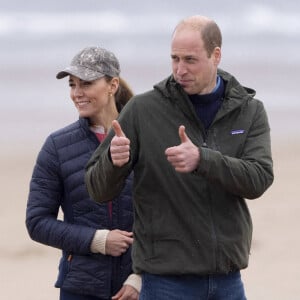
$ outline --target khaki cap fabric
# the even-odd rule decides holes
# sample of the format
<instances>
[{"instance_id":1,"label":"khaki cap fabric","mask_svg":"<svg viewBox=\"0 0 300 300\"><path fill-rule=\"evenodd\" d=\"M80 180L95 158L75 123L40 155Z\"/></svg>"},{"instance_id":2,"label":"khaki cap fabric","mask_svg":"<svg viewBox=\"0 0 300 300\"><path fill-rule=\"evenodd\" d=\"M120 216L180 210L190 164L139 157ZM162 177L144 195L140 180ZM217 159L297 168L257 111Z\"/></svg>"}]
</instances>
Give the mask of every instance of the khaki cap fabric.
<instances>
[{"instance_id":1,"label":"khaki cap fabric","mask_svg":"<svg viewBox=\"0 0 300 300\"><path fill-rule=\"evenodd\" d=\"M92 81L107 75L111 77L118 77L120 73L120 67L119 62L115 55L111 52L103 48L97 47L87 47L80 51L72 60L70 66L61 71L57 73L56 78L59 79L63 78L69 75L75 76L85 81Z\"/></svg>"}]
</instances>

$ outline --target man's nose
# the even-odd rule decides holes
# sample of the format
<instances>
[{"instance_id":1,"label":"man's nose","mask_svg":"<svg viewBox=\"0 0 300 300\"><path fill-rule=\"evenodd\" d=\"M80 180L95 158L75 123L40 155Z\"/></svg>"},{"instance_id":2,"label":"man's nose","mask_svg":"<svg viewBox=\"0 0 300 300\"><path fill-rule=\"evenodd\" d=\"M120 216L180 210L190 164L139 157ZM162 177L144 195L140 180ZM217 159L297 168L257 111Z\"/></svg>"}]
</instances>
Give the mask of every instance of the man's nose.
<instances>
[{"instance_id":1,"label":"man's nose","mask_svg":"<svg viewBox=\"0 0 300 300\"><path fill-rule=\"evenodd\" d=\"M177 70L177 75L182 75L186 73L186 67L184 63L185 62L180 61L179 63L178 61Z\"/></svg>"}]
</instances>

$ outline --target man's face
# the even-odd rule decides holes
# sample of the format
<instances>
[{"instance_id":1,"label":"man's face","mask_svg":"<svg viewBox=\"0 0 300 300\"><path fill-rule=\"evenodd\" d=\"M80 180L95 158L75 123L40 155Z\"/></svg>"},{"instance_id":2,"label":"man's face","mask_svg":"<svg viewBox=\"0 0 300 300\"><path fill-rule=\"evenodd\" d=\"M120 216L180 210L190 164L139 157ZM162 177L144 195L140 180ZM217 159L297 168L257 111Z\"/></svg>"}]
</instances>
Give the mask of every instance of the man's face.
<instances>
[{"instance_id":1,"label":"man's face","mask_svg":"<svg viewBox=\"0 0 300 300\"><path fill-rule=\"evenodd\" d=\"M171 54L173 75L175 79L183 88L187 94L205 94L209 93L214 89L216 82L216 77L217 69L221 56L221 51L219 47L216 47L210 57L204 47L200 32L189 28L183 28L178 30L174 33L171 45Z\"/></svg>"}]
</instances>

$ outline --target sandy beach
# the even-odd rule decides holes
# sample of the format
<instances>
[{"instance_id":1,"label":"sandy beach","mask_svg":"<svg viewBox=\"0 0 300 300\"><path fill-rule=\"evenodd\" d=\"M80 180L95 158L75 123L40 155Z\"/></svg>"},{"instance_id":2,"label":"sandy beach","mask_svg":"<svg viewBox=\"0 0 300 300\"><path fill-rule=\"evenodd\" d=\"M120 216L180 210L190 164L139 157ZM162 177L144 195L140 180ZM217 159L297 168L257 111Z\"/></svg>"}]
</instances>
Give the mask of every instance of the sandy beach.
<instances>
[{"instance_id":1,"label":"sandy beach","mask_svg":"<svg viewBox=\"0 0 300 300\"><path fill-rule=\"evenodd\" d=\"M300 207L299 196L299 177L298 170L300 166L300 140L288 135L275 135L276 131L273 135L273 151L275 174L275 180L272 186L260 199L248 201L249 207L252 213L254 229L252 252L249 267L242 272L248 299L253 300L294 300L299 299L300 288L298 282L300 275L300 243L297 231L300 225L299 211ZM0 253L0 265L1 299L10 300L20 299L27 300L48 300L58 299L58 290L53 287L57 273L57 267L60 251L31 241L27 234L24 222L29 181L37 153L41 145L34 145L30 151L22 151L22 145L11 147L14 151L2 150L1 157L2 208L0 214L0 228L1 232ZM275 129L280 128L283 121L290 115L294 118L294 122L298 122L297 118L298 112L282 115L278 113L270 114ZM23 150L30 147L23 146ZM292 123L292 117L288 119ZM278 116L285 118L281 120Z\"/></svg>"},{"instance_id":2,"label":"sandy beach","mask_svg":"<svg viewBox=\"0 0 300 300\"><path fill-rule=\"evenodd\" d=\"M76 119L77 113L70 101L67 81L54 79L57 71L64 67L78 50L89 45L99 45L114 51L121 63L122 77L130 83L136 93L144 92L170 73L169 48L170 35L180 18L193 14L204 14L215 19L221 27L224 40L222 68L236 76L241 83L256 90L258 98L265 102L271 125L275 180L272 186L261 198L247 202L252 215L254 228L252 249L248 268L242 272L248 300L300 300L300 240L298 232L300 225L300 177L298 173L300 166L300 117L299 97L297 92L300 64L300 2L278 0L240 1L228 0L224 6L218 1L208 1L199 5L199 1L191 0L187 4L180 0L143 2L139 1L88 1L76 2L56 0L48 1L27 0L23 2L11 0L0 3L1 20L0 25L1 52L0 59L1 105L0 118L1 134L0 161L1 197L2 208L0 212L0 298L4 300L58 300L58 290L54 288L60 251L34 242L29 238L25 225L25 214L30 178L37 154L48 134Z\"/></svg>"}]
</instances>

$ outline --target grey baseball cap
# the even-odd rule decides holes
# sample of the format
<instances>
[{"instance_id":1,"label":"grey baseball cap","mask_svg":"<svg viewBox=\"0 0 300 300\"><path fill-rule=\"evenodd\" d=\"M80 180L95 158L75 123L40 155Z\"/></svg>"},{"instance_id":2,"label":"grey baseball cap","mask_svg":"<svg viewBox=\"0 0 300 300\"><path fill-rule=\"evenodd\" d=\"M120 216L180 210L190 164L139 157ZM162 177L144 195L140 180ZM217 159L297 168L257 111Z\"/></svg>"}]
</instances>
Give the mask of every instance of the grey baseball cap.
<instances>
[{"instance_id":1,"label":"grey baseball cap","mask_svg":"<svg viewBox=\"0 0 300 300\"><path fill-rule=\"evenodd\" d=\"M56 78L59 79L63 78L69 75L75 76L85 81L92 81L102 77L106 75L113 77L118 77L120 73L120 67L119 62L115 55L111 52L103 48L97 47L87 47L80 51L72 60L70 66L61 71L57 73Z\"/></svg>"}]
</instances>

